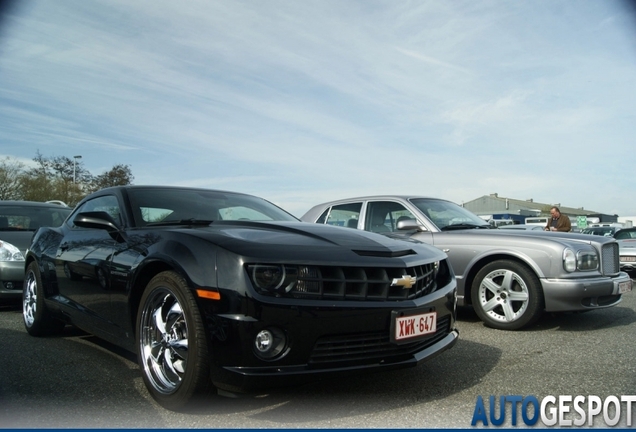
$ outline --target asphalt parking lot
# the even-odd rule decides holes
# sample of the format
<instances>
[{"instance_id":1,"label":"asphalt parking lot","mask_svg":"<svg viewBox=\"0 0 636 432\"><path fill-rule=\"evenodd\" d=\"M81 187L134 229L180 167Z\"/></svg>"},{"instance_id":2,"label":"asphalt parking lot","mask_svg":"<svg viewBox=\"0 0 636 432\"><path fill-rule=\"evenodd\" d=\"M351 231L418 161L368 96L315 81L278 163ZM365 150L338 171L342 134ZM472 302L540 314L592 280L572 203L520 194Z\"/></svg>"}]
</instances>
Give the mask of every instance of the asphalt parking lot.
<instances>
[{"instance_id":1,"label":"asphalt parking lot","mask_svg":"<svg viewBox=\"0 0 636 432\"><path fill-rule=\"evenodd\" d=\"M490 395L533 395L540 399L548 395L596 395L602 397L636 394L636 292L626 294L617 307L580 314L547 314L531 329L518 332L499 331L485 328L470 309L460 309L460 340L453 349L418 367L404 370L359 376L337 381L324 381L300 387L284 388L233 398L212 395L202 404L185 413L175 413L161 409L145 391L134 356L68 326L63 336L39 339L28 336L23 327L20 306L0 306L0 331L2 372L0 376L0 424L2 428L312 428L397 428L470 427L478 395L487 400ZM595 427L605 426L600 415L594 422ZM511 425L509 412L504 425ZM624 414L619 426L626 426Z\"/></svg>"}]
</instances>

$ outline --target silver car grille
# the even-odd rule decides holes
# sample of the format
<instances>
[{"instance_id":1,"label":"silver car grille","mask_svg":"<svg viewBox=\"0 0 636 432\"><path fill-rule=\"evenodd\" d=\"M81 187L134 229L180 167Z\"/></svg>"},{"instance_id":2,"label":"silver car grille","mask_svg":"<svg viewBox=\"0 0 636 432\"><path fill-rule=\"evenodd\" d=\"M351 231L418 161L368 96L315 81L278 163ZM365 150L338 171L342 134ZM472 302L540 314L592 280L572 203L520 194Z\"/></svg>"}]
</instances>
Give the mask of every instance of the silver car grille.
<instances>
[{"instance_id":1,"label":"silver car grille","mask_svg":"<svg viewBox=\"0 0 636 432\"><path fill-rule=\"evenodd\" d=\"M610 275L617 274L620 268L619 259L619 248L618 243L611 243L602 245L601 256L601 264L602 268L601 270L604 275Z\"/></svg>"}]
</instances>

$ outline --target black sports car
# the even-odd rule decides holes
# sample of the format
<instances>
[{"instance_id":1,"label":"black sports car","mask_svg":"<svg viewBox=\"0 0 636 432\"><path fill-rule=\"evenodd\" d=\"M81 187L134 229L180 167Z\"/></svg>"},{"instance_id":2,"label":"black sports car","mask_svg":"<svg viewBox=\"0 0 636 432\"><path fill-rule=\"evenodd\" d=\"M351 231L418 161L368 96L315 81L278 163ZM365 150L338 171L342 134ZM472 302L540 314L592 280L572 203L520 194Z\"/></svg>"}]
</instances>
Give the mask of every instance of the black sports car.
<instances>
[{"instance_id":1,"label":"black sports car","mask_svg":"<svg viewBox=\"0 0 636 432\"><path fill-rule=\"evenodd\" d=\"M104 189L83 199L60 228L40 228L27 254L23 302L24 323L29 334L36 336L60 332L67 322L136 353L146 386L161 406L176 410L214 386L220 391L235 392L283 382L285 377L300 380L341 373L412 366L453 346L459 336L455 326L456 281L443 251L417 242L396 241L378 234L301 222L276 206L255 196L214 190L151 186L127 186Z\"/></svg>"}]
</instances>

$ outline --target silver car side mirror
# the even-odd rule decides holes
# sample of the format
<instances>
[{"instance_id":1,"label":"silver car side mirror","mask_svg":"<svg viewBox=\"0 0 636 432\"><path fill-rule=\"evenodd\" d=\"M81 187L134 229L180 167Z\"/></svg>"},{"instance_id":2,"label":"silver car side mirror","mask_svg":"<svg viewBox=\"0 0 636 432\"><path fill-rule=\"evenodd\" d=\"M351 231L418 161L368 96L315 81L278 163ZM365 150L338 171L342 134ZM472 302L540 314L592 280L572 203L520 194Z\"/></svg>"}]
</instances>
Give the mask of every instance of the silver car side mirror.
<instances>
[{"instance_id":1,"label":"silver car side mirror","mask_svg":"<svg viewBox=\"0 0 636 432\"><path fill-rule=\"evenodd\" d=\"M405 219L407 220L398 221L396 225L397 230L402 231L411 230L424 231L428 231L428 229L422 225L421 225L414 219Z\"/></svg>"}]
</instances>

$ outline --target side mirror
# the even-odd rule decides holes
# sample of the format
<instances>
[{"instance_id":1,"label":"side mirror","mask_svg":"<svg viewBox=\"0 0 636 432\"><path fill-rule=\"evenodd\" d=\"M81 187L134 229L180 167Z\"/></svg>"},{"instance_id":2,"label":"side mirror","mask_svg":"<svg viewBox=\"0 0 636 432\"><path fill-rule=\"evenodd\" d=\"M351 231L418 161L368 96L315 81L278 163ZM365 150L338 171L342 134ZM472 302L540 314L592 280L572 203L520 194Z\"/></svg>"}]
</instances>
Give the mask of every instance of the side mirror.
<instances>
[{"instance_id":1,"label":"side mirror","mask_svg":"<svg viewBox=\"0 0 636 432\"><path fill-rule=\"evenodd\" d=\"M412 230L423 231L427 231L427 229L423 226L418 223L415 219L405 219L407 220L398 221L396 226L397 230L401 231Z\"/></svg>"},{"instance_id":2,"label":"side mirror","mask_svg":"<svg viewBox=\"0 0 636 432\"><path fill-rule=\"evenodd\" d=\"M94 212L81 212L74 218L73 223L77 226L84 228L101 229L109 231L119 231L119 228L114 220L107 212L101 211L96 211Z\"/></svg>"}]
</instances>

